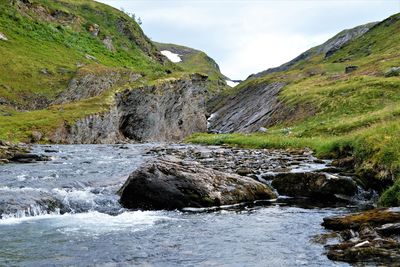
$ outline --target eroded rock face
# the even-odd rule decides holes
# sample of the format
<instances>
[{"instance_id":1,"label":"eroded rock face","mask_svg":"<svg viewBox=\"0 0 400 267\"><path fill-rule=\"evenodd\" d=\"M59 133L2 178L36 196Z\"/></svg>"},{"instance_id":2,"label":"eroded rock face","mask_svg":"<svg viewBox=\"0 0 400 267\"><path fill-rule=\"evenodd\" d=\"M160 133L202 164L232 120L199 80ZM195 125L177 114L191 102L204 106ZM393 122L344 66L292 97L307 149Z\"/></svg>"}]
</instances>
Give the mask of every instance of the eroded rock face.
<instances>
[{"instance_id":1,"label":"eroded rock face","mask_svg":"<svg viewBox=\"0 0 400 267\"><path fill-rule=\"evenodd\" d=\"M259 85L243 90L227 101L221 108L214 112L208 121L209 123L208 132L221 133L241 132L244 133L253 132L269 124L273 123L273 115L277 110L281 108L281 104L277 97L280 91L286 84L277 82L266 85Z\"/></svg>"},{"instance_id":2,"label":"eroded rock face","mask_svg":"<svg viewBox=\"0 0 400 267\"><path fill-rule=\"evenodd\" d=\"M130 81L135 81L142 76L141 75L128 71L124 73L123 72L109 71L105 71L107 72L82 74L75 78L71 79L67 88L63 93L59 95L54 103L57 104L65 103L84 99L92 97L97 96L114 86Z\"/></svg>"},{"instance_id":3,"label":"eroded rock face","mask_svg":"<svg viewBox=\"0 0 400 267\"><path fill-rule=\"evenodd\" d=\"M272 185L277 190L279 194L294 197L311 197L325 199L335 199L341 196L354 196L357 192L357 184L350 178L325 173L309 172L303 173L282 173L277 175L273 178Z\"/></svg>"},{"instance_id":4,"label":"eroded rock face","mask_svg":"<svg viewBox=\"0 0 400 267\"><path fill-rule=\"evenodd\" d=\"M223 205L227 205L258 200L275 198L276 197L272 190L266 185L247 177L240 176L235 174L230 174L204 167L197 163L192 161L186 162L173 157L164 157L150 162L143 165L137 170L131 174L126 182L119 192L121 196L120 202L124 207L134 209L181 209L185 207L206 207Z\"/></svg>"},{"instance_id":5,"label":"eroded rock face","mask_svg":"<svg viewBox=\"0 0 400 267\"><path fill-rule=\"evenodd\" d=\"M195 132L205 132L207 127L205 102L206 86L203 79L198 77L192 77L192 79L166 81L160 85L129 89L117 94L115 104L108 112L88 116L71 125L66 122L50 137L52 142L61 143L114 143L134 141L178 141ZM61 99L69 101L75 97L82 98L83 94L88 95L96 94L110 87L113 82L111 81L100 87L93 86L98 83L90 83L94 90L90 90L91 86L85 87L83 82L77 82L78 86L72 86ZM73 93L82 89L81 93Z\"/></svg>"},{"instance_id":6,"label":"eroded rock face","mask_svg":"<svg viewBox=\"0 0 400 267\"><path fill-rule=\"evenodd\" d=\"M77 121L75 124L71 125L66 122L54 132L50 139L54 143L83 144L102 144L123 143L129 141L119 132L119 113L117 108L113 107L110 111L102 114L97 114L88 116L83 119Z\"/></svg>"},{"instance_id":7,"label":"eroded rock face","mask_svg":"<svg viewBox=\"0 0 400 267\"><path fill-rule=\"evenodd\" d=\"M342 216L338 216L325 218L323 224L326 228L336 230L340 239L340 243L326 246L328 258L332 260L363 264L367 263L373 266L397 266L400 261L400 240L399 236L400 232L400 208L392 208L390 209L379 209Z\"/></svg>"},{"instance_id":8,"label":"eroded rock face","mask_svg":"<svg viewBox=\"0 0 400 267\"><path fill-rule=\"evenodd\" d=\"M119 127L122 134L127 138L138 141L158 141L162 140L175 141L181 140L185 137L196 132L205 132L207 129L205 101L206 90L205 86L201 80L191 79L193 80L178 80L167 82L157 86L148 86L131 90L127 90L117 96L117 105L121 115Z\"/></svg>"}]
</instances>

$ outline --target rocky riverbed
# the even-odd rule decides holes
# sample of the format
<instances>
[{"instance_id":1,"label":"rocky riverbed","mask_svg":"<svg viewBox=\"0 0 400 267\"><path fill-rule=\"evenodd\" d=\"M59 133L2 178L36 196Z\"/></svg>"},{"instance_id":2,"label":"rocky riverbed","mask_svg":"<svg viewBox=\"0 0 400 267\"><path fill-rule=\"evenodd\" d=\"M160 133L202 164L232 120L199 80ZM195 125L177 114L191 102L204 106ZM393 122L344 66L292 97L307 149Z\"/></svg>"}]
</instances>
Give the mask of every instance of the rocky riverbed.
<instances>
[{"instance_id":1,"label":"rocky riverbed","mask_svg":"<svg viewBox=\"0 0 400 267\"><path fill-rule=\"evenodd\" d=\"M347 203L365 204L374 202L377 196L375 192L371 190L364 190L361 183L357 177L347 165L337 161L316 159L310 150L282 150L260 149L245 149L215 146L192 146L166 145L156 147L150 150L148 154L155 155L159 157L172 156L187 162L196 164L225 173L236 174L242 176L251 178L261 183L272 185L279 195L287 197L302 198L309 198L328 203L332 203L340 201Z\"/></svg>"},{"instance_id":2,"label":"rocky riverbed","mask_svg":"<svg viewBox=\"0 0 400 267\"><path fill-rule=\"evenodd\" d=\"M343 224L344 215L373 205L376 193L364 190L359 184L357 177L343 165L315 158L310 150L252 150L214 146L160 144L126 145L94 145L34 146L32 154L51 161L34 161L23 164L12 163L3 166L0 173L0 209L1 213L0 228L13 234L0 242L8 244L1 254L0 264L46 264L53 261L38 260L37 255L64 264L75 265L74 253L84 253L74 250L67 254L63 246L55 246L43 250L38 247L26 256L17 251L26 251L23 245L27 242L34 243L41 238L33 233L26 236L19 236L27 226L40 232L47 231L50 235L45 242L71 242L77 249L81 246L90 247L95 253L90 255L85 264L102 262L115 263L104 250L113 251L117 264L128 264L133 256L135 264L161 264L172 261L179 265L205 263L212 258L215 265L238 262L243 266L285 265L348 266L343 261L368 264L391 263L398 259L398 222L396 217L377 223ZM191 234L205 231L210 235L197 236L196 246L214 248L206 251L192 251L190 256L166 249L162 244L147 243L149 234L166 235L173 245L191 247L185 240L192 240ZM139 241L139 247L133 248L133 255L125 254L125 249L133 237ZM236 250L236 256L229 253L218 258L213 257L215 250L227 251ZM230 241L228 248L223 240L238 240L242 241L236 245ZM274 259L260 257L274 251ZM52 258L48 253L48 249L62 258ZM346 226L334 227L330 222L339 222ZM86 237L78 238L77 232L84 233ZM324 227L333 232L328 232L320 225L324 218ZM92 240L100 235L101 243ZM114 250L116 239L120 250ZM188 230L182 232L178 224ZM150 252L150 247L156 250L155 254Z\"/></svg>"}]
</instances>

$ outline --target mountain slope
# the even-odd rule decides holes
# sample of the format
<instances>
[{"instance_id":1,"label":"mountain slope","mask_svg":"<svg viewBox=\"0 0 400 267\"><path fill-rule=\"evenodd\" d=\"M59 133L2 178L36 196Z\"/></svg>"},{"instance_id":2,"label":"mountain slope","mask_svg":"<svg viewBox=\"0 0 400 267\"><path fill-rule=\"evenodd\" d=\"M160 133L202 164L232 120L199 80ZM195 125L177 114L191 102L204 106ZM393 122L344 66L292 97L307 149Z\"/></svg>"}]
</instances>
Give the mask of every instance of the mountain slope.
<instances>
[{"instance_id":1,"label":"mountain slope","mask_svg":"<svg viewBox=\"0 0 400 267\"><path fill-rule=\"evenodd\" d=\"M130 139L122 133L126 132L122 121L137 121L126 116L135 116L132 111L123 106L118 99L123 95L128 96L130 91L139 90L144 94L142 98L151 102L158 97L153 92L163 93L172 99L157 99L162 102L159 110L168 109L180 124L170 133L150 136L152 140L168 138L179 138L196 129L205 129L206 121L205 100L201 101L202 97L208 98L211 93L226 87L225 83L220 84L220 73L216 64L203 53L201 57L207 60L206 68L184 68L169 61L143 32L139 25L128 15L116 9L94 1L72 0L0 0L0 94L0 139L6 140L32 142L118 142ZM155 123L164 124L157 112L153 113L148 109L147 116L141 115L141 120L146 122L145 127L156 127ZM198 128L180 118L186 118L184 114L179 114L180 110L193 115L192 121L198 123ZM183 90L187 88L187 96L181 103L176 92ZM193 74L204 70L210 77L199 77ZM138 101L138 105L146 110L146 101ZM151 135L140 134L142 141ZM190 103L191 96L198 100Z\"/></svg>"},{"instance_id":2,"label":"mountain slope","mask_svg":"<svg viewBox=\"0 0 400 267\"><path fill-rule=\"evenodd\" d=\"M181 61L177 62L177 65L181 67L185 72L194 73L202 73L207 75L210 82L210 91L217 91L225 89L228 89L226 81L231 80L221 73L221 72L217 63L205 53L201 51L191 48L174 44L156 43L155 44L159 49L161 51L168 51L178 55Z\"/></svg>"},{"instance_id":3,"label":"mountain slope","mask_svg":"<svg viewBox=\"0 0 400 267\"><path fill-rule=\"evenodd\" d=\"M396 38L400 33L400 14L396 14L380 23L369 25L370 29L352 39L327 56L326 52L310 54L302 59L286 65L281 69L271 70L249 78L232 91L226 101L217 108L210 122L210 130L218 132L253 132L263 127L268 128L267 132L253 135L223 135L195 136L192 141L208 143L226 143L260 147L313 147L320 155L331 156L354 156L356 160L356 167L361 177L378 186L386 183L375 183L376 179L391 181L398 179L400 175L400 141L398 133L400 129L400 74L400 39ZM253 108L257 111L250 116L234 117L241 112L241 107L247 107L256 102L247 103L245 99L251 99L250 95L260 95L260 90L267 97ZM227 125L237 125L238 119L241 126L252 122L259 123L249 128L243 129L238 126L223 128L218 121L223 121ZM272 94L270 84L281 83L286 85L276 94ZM265 110L261 103L271 102L273 98L276 103L274 110ZM237 108L225 110L228 105ZM400 204L400 200L391 200Z\"/></svg>"},{"instance_id":4,"label":"mountain slope","mask_svg":"<svg viewBox=\"0 0 400 267\"><path fill-rule=\"evenodd\" d=\"M160 73L164 71L163 58L156 48L143 33L138 25L126 15L108 6L91 1L78 1L66 0L62 1L28 0L15 1L1 0L0 30L9 40L0 42L0 52L2 56L0 68L1 73L6 74L0 76L0 96L2 103L6 103L21 109L32 109L46 107L67 85L69 81L82 66L96 65L95 69L102 70L97 65L108 67L127 68L133 71L145 74Z\"/></svg>"}]
</instances>

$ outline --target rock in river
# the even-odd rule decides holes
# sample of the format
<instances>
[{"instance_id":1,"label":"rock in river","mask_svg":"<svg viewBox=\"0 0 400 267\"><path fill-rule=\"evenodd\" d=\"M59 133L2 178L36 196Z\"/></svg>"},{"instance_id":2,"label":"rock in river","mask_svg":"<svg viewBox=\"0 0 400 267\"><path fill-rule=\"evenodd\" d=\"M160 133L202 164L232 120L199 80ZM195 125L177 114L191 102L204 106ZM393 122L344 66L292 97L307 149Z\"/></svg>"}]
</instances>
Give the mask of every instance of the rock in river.
<instances>
[{"instance_id":1,"label":"rock in river","mask_svg":"<svg viewBox=\"0 0 400 267\"><path fill-rule=\"evenodd\" d=\"M120 202L125 208L140 209L165 209L169 210L187 207L205 207L234 204L244 202L266 199L271 199L276 197L272 190L266 185L247 177L243 177L239 175L226 173L202 166L198 162L180 160L174 157L163 157L144 164L131 174L119 192L121 196Z\"/></svg>"},{"instance_id":2,"label":"rock in river","mask_svg":"<svg viewBox=\"0 0 400 267\"><path fill-rule=\"evenodd\" d=\"M357 191L357 185L351 178L336 176L331 174L314 172L302 172L300 173L281 173L276 175L273 179L272 186L277 190L279 194L295 197L312 197L322 199L335 199L341 196L353 196Z\"/></svg>"},{"instance_id":3,"label":"rock in river","mask_svg":"<svg viewBox=\"0 0 400 267\"><path fill-rule=\"evenodd\" d=\"M328 258L332 260L343 261L362 264L368 263L372 266L399 266L400 258L400 208L392 208L390 209L377 209L343 216L339 216L324 218L323 226L329 229L336 230L341 238L339 244L326 245L327 253Z\"/></svg>"}]
</instances>

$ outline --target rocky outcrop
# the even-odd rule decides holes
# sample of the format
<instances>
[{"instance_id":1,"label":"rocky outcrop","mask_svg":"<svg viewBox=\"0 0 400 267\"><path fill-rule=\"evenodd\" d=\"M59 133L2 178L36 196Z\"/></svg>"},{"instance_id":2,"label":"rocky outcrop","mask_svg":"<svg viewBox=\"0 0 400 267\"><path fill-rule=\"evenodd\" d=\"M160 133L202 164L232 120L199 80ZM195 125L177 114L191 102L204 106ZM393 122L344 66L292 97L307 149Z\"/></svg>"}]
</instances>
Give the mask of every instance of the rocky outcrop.
<instances>
[{"instance_id":1,"label":"rocky outcrop","mask_svg":"<svg viewBox=\"0 0 400 267\"><path fill-rule=\"evenodd\" d=\"M354 196L357 192L357 184L350 178L326 173L310 172L303 172L301 173L284 173L278 174L273 177L272 186L277 190L279 194L294 197L308 197L317 198L323 200L334 200L338 198Z\"/></svg>"},{"instance_id":2,"label":"rocky outcrop","mask_svg":"<svg viewBox=\"0 0 400 267\"><path fill-rule=\"evenodd\" d=\"M180 140L189 135L196 132L205 132L207 128L206 121L205 99L206 91L204 81L195 78L191 80L176 80L164 83L157 86L148 86L125 91L117 96L117 104L120 114L120 129L123 135L130 139L139 141Z\"/></svg>"},{"instance_id":3,"label":"rocky outcrop","mask_svg":"<svg viewBox=\"0 0 400 267\"><path fill-rule=\"evenodd\" d=\"M110 36L106 36L102 41L105 46L109 51L114 52L116 50L113 44L112 38Z\"/></svg>"},{"instance_id":4,"label":"rocky outcrop","mask_svg":"<svg viewBox=\"0 0 400 267\"><path fill-rule=\"evenodd\" d=\"M22 147L24 146L17 145L7 142L0 140L0 165L8 162L17 155L22 155L20 154L28 153L28 151L27 147Z\"/></svg>"},{"instance_id":5,"label":"rocky outcrop","mask_svg":"<svg viewBox=\"0 0 400 267\"><path fill-rule=\"evenodd\" d=\"M50 138L53 142L60 143L114 143L132 141L178 141L191 134L197 132L205 132L207 127L206 116L205 99L206 91L203 77L199 76L192 76L192 79L184 79L164 81L157 85L138 88L128 89L120 93L117 93L115 97L115 104L108 112L88 116L80 120L73 124L65 123Z\"/></svg>"},{"instance_id":6,"label":"rocky outcrop","mask_svg":"<svg viewBox=\"0 0 400 267\"><path fill-rule=\"evenodd\" d=\"M127 37L130 41L137 45L145 54L154 59L160 63L165 63L167 60L158 50L148 37L144 34L142 30L133 20L129 19L129 20L124 17L119 17L116 22L116 30L120 33Z\"/></svg>"},{"instance_id":7,"label":"rocky outcrop","mask_svg":"<svg viewBox=\"0 0 400 267\"><path fill-rule=\"evenodd\" d=\"M400 244L399 240L400 232L400 208L392 208L390 209L379 209L342 216L324 218L323 226L329 229L335 230L340 242L336 244L326 245L327 253L328 258L332 260L363 264L368 263L374 266L380 266L383 264L386 266L397 266L400 261Z\"/></svg>"},{"instance_id":8,"label":"rocky outcrop","mask_svg":"<svg viewBox=\"0 0 400 267\"><path fill-rule=\"evenodd\" d=\"M70 124L66 122L51 135L50 140L55 143L82 144L104 144L121 143L129 141L119 132L119 110L114 106L110 111L102 114L91 115L79 120L74 124Z\"/></svg>"},{"instance_id":9,"label":"rocky outcrop","mask_svg":"<svg viewBox=\"0 0 400 267\"><path fill-rule=\"evenodd\" d=\"M173 157L167 157L158 159L144 164L137 170L131 174L126 182L119 192L121 196L120 202L124 207L132 209L181 209L187 207L206 207L236 204L236 203L275 198L276 196L268 186L250 178L232 174L225 173L201 166L200 164L192 161L186 162Z\"/></svg>"},{"instance_id":10,"label":"rocky outcrop","mask_svg":"<svg viewBox=\"0 0 400 267\"><path fill-rule=\"evenodd\" d=\"M285 85L284 83L276 82L276 83L256 85L241 91L232 98L226 101L224 105L213 113L208 120L209 124L208 131L215 133L223 133L240 132L245 133L257 131L260 128L274 123L274 113L282 107L281 103L278 98L278 94Z\"/></svg>"},{"instance_id":11,"label":"rocky outcrop","mask_svg":"<svg viewBox=\"0 0 400 267\"><path fill-rule=\"evenodd\" d=\"M103 72L95 73L78 73L77 77L73 78L69 83L67 89L60 94L54 102L54 104L60 104L84 99L92 97L97 96L111 88L119 84L136 81L142 75L128 71L124 71L126 72L108 70Z\"/></svg>"},{"instance_id":12,"label":"rocky outcrop","mask_svg":"<svg viewBox=\"0 0 400 267\"><path fill-rule=\"evenodd\" d=\"M35 163L41 161L49 161L50 159L51 158L45 155L41 155L25 153L19 153L17 154L16 154L8 160L12 161L10 162L25 163Z\"/></svg>"}]
</instances>

